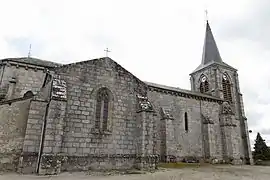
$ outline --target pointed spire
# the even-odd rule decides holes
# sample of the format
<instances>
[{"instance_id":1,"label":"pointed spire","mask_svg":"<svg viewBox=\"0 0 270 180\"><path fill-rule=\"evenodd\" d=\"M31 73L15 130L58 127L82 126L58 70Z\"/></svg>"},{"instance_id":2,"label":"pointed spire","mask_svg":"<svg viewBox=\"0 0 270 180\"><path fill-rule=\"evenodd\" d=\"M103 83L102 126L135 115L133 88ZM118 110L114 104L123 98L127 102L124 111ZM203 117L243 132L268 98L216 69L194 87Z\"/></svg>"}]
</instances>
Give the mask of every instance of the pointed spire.
<instances>
[{"instance_id":1,"label":"pointed spire","mask_svg":"<svg viewBox=\"0 0 270 180\"><path fill-rule=\"evenodd\" d=\"M207 19L206 24L206 30L204 44L202 58L201 64L194 70L191 74L195 73L208 66L212 64L218 64L222 66L226 66L226 67L237 71L236 69L224 62L222 60L218 49L213 35L208 21Z\"/></svg>"},{"instance_id":2,"label":"pointed spire","mask_svg":"<svg viewBox=\"0 0 270 180\"><path fill-rule=\"evenodd\" d=\"M222 60L218 49L213 35L209 24L207 19L206 28L206 30L204 43L202 59L202 65L205 65L211 62L222 62Z\"/></svg>"}]
</instances>

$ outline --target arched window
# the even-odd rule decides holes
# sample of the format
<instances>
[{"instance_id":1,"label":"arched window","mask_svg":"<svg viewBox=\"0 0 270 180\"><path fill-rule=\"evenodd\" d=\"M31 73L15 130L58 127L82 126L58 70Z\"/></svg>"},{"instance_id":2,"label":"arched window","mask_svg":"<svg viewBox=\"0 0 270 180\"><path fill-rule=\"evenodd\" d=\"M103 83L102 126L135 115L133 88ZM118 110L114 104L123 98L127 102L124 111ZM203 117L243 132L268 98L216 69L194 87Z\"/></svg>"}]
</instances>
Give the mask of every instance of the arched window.
<instances>
[{"instance_id":1,"label":"arched window","mask_svg":"<svg viewBox=\"0 0 270 180\"><path fill-rule=\"evenodd\" d=\"M30 98L34 96L33 92L32 91L28 91L22 96L25 98Z\"/></svg>"},{"instance_id":2,"label":"arched window","mask_svg":"<svg viewBox=\"0 0 270 180\"><path fill-rule=\"evenodd\" d=\"M185 130L187 133L188 131L188 119L187 112L185 112L184 116Z\"/></svg>"},{"instance_id":3,"label":"arched window","mask_svg":"<svg viewBox=\"0 0 270 180\"><path fill-rule=\"evenodd\" d=\"M98 90L97 94L96 109L96 113L95 128L98 129L102 129L103 131L108 129L108 125L109 111L109 107L111 99L110 95L110 91L106 88L102 88Z\"/></svg>"},{"instance_id":4,"label":"arched window","mask_svg":"<svg viewBox=\"0 0 270 180\"><path fill-rule=\"evenodd\" d=\"M231 103L232 101L231 86L228 76L225 74L223 74L222 80L222 84L223 92L224 100Z\"/></svg>"},{"instance_id":5,"label":"arched window","mask_svg":"<svg viewBox=\"0 0 270 180\"><path fill-rule=\"evenodd\" d=\"M207 80L206 76L202 76L200 80L200 91L201 93L205 93L209 91L209 84Z\"/></svg>"}]
</instances>

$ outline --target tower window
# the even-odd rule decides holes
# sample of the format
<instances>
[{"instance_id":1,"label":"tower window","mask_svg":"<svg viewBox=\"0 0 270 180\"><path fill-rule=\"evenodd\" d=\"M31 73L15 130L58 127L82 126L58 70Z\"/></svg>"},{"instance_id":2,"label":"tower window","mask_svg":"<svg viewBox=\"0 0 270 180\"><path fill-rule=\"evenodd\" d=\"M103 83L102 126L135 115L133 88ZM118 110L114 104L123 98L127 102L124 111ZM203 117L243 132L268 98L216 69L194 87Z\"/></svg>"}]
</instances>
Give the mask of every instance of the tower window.
<instances>
[{"instance_id":1,"label":"tower window","mask_svg":"<svg viewBox=\"0 0 270 180\"><path fill-rule=\"evenodd\" d=\"M184 117L184 121L185 125L184 123L185 127L185 131L188 132L188 119L187 112L185 112Z\"/></svg>"},{"instance_id":2,"label":"tower window","mask_svg":"<svg viewBox=\"0 0 270 180\"><path fill-rule=\"evenodd\" d=\"M231 84L229 80L227 75L224 74L222 78L222 84L223 92L224 100L231 103L232 101L231 86Z\"/></svg>"},{"instance_id":3,"label":"tower window","mask_svg":"<svg viewBox=\"0 0 270 180\"><path fill-rule=\"evenodd\" d=\"M111 99L109 91L107 88L102 88L98 91L97 96L96 107L96 111L95 128L98 129L107 130L108 126L109 111L109 107Z\"/></svg>"},{"instance_id":4,"label":"tower window","mask_svg":"<svg viewBox=\"0 0 270 180\"><path fill-rule=\"evenodd\" d=\"M206 76L202 76L200 82L200 91L201 93L205 93L209 91L209 84L207 80Z\"/></svg>"}]
</instances>

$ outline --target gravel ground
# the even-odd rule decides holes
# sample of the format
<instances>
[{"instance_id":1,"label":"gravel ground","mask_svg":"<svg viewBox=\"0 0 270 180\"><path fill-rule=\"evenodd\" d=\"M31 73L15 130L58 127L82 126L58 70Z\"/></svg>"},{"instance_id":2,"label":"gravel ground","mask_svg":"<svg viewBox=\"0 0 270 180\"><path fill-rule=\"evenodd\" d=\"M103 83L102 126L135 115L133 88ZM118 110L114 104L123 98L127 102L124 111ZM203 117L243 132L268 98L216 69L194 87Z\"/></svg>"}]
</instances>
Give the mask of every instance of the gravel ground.
<instances>
[{"instance_id":1,"label":"gravel ground","mask_svg":"<svg viewBox=\"0 0 270 180\"><path fill-rule=\"evenodd\" d=\"M139 174L123 175L119 175L113 174L115 175L106 176L103 174L91 173L90 175L82 172L78 173L63 173L59 175L55 176L44 176L26 175L22 175L11 173L5 173L0 176L0 180L34 180L38 179L43 180L51 179L56 180L74 180L78 179L83 180L89 179L90 180L147 180L242 180L240 179L247 180L270 180L270 166L208 166L206 167L194 168L172 169L160 170L154 173Z\"/></svg>"}]
</instances>

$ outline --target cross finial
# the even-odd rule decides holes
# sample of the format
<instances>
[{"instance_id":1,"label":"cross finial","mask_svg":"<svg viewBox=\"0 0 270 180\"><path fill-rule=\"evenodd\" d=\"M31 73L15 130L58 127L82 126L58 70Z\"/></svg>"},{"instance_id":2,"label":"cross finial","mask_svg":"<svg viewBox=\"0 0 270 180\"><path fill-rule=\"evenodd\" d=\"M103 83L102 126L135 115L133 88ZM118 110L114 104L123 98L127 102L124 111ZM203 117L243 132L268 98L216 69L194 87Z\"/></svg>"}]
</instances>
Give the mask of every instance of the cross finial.
<instances>
[{"instance_id":1,"label":"cross finial","mask_svg":"<svg viewBox=\"0 0 270 180\"><path fill-rule=\"evenodd\" d=\"M108 51L110 50L107 48L104 50L106 53L106 57L108 57L108 53L112 51Z\"/></svg>"},{"instance_id":2,"label":"cross finial","mask_svg":"<svg viewBox=\"0 0 270 180\"><path fill-rule=\"evenodd\" d=\"M208 10L206 8L205 13L205 18L207 22L208 20Z\"/></svg>"},{"instance_id":3,"label":"cross finial","mask_svg":"<svg viewBox=\"0 0 270 180\"><path fill-rule=\"evenodd\" d=\"M30 43L28 54L28 58L30 58L31 54L31 45Z\"/></svg>"}]
</instances>

